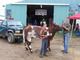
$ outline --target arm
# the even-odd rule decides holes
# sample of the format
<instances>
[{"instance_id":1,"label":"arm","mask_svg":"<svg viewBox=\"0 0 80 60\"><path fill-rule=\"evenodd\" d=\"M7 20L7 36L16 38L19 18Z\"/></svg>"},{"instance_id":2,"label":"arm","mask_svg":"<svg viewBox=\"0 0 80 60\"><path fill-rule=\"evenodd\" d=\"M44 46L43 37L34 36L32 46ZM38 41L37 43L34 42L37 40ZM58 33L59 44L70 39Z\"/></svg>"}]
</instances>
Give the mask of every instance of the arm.
<instances>
[{"instance_id":1,"label":"arm","mask_svg":"<svg viewBox=\"0 0 80 60\"><path fill-rule=\"evenodd\" d=\"M43 27L40 32L40 36L42 40L43 39L47 37L48 36L43 34L44 30Z\"/></svg>"},{"instance_id":2,"label":"arm","mask_svg":"<svg viewBox=\"0 0 80 60\"><path fill-rule=\"evenodd\" d=\"M41 29L40 34L40 36L44 37L42 36L44 36L43 33L43 29Z\"/></svg>"},{"instance_id":3,"label":"arm","mask_svg":"<svg viewBox=\"0 0 80 60\"><path fill-rule=\"evenodd\" d=\"M70 31L71 27L71 25L69 23L67 28L65 24L62 25L62 26L65 30Z\"/></svg>"},{"instance_id":4,"label":"arm","mask_svg":"<svg viewBox=\"0 0 80 60\"><path fill-rule=\"evenodd\" d=\"M63 24L63 28L68 31L70 30L65 26Z\"/></svg>"}]
</instances>

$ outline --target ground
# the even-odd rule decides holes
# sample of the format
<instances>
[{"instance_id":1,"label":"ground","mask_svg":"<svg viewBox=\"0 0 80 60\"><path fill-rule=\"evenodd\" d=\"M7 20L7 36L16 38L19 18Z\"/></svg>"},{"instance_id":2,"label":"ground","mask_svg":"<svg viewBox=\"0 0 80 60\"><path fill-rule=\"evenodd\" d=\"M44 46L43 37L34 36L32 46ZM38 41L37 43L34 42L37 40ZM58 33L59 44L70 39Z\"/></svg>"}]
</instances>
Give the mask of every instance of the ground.
<instances>
[{"instance_id":1,"label":"ground","mask_svg":"<svg viewBox=\"0 0 80 60\"><path fill-rule=\"evenodd\" d=\"M21 44L19 43L10 44L6 41L8 40L2 39L0 39L0 60L80 60L80 37L73 37L69 42L69 50L68 54L64 54L60 51L63 50L63 40L62 36L55 35L55 36L51 42L51 50L52 48L51 52L48 52L48 57L40 58L39 56L40 48L41 40L39 39L35 39L37 40L33 39L32 47L33 45L33 53L31 54L30 55L29 51L26 51L22 42Z\"/></svg>"}]
</instances>

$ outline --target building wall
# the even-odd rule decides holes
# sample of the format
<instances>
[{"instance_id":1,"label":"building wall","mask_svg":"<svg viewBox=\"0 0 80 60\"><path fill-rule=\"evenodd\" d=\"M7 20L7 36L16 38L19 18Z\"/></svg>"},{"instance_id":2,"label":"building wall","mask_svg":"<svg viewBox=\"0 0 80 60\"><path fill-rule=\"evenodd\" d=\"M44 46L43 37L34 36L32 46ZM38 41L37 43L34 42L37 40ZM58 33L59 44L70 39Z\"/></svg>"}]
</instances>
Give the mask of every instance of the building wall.
<instances>
[{"instance_id":1,"label":"building wall","mask_svg":"<svg viewBox=\"0 0 80 60\"><path fill-rule=\"evenodd\" d=\"M6 9L11 9L11 14L13 19L14 17L14 20L18 20L22 22L24 26L25 25L26 27L27 20L26 22L27 18L27 5L23 4L25 5L19 4L14 4L10 5L7 5ZM53 10L54 8L53 12L54 10L53 15L53 22L59 25L61 25L63 20L65 20L66 17L68 17L69 11L69 6L67 5L54 5L54 6Z\"/></svg>"},{"instance_id":2,"label":"building wall","mask_svg":"<svg viewBox=\"0 0 80 60\"><path fill-rule=\"evenodd\" d=\"M80 4L78 5L79 9L78 7L80 13Z\"/></svg>"},{"instance_id":3,"label":"building wall","mask_svg":"<svg viewBox=\"0 0 80 60\"><path fill-rule=\"evenodd\" d=\"M23 25L26 25L26 21L27 15L26 17L27 13L26 10L27 12L27 6L25 5L19 5L13 4L15 5L8 5L6 6L6 10L9 9L7 10L11 10L11 16L14 20L18 20L22 22Z\"/></svg>"},{"instance_id":4,"label":"building wall","mask_svg":"<svg viewBox=\"0 0 80 60\"><path fill-rule=\"evenodd\" d=\"M25 0L22 2L20 3L54 3L52 4L56 3L54 4L58 3L62 4L60 3L71 4L69 6L65 5L55 5L54 7L54 11L53 15L54 17L53 22L58 24L61 25L63 20L65 20L66 16L67 18L70 12L69 11L70 7L72 7L70 8L74 10L79 9L80 12L80 8L78 8L78 4L80 3L80 0ZM8 5L7 4L6 9L11 9L11 15L13 19L14 17L14 20L19 20L25 25L26 25L27 11L27 5L25 4L11 4L13 5Z\"/></svg>"},{"instance_id":5,"label":"building wall","mask_svg":"<svg viewBox=\"0 0 80 60\"><path fill-rule=\"evenodd\" d=\"M64 20L68 17L69 11L69 6L65 6L64 4L64 6L60 5L55 5L54 8L54 23L59 24L57 25L61 25L63 21Z\"/></svg>"},{"instance_id":6,"label":"building wall","mask_svg":"<svg viewBox=\"0 0 80 60\"><path fill-rule=\"evenodd\" d=\"M70 4L70 6L73 10L78 9L78 4L80 4L80 0L23 0L23 2L27 3L25 2L30 3L63 3Z\"/></svg>"}]
</instances>

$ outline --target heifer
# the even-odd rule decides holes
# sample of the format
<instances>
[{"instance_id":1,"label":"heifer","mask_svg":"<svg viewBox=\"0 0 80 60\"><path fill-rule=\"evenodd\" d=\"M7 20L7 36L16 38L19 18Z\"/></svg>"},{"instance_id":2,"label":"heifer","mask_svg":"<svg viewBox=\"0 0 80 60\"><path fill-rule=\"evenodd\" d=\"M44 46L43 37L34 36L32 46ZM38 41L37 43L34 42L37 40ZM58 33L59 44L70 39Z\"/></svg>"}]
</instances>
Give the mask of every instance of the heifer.
<instances>
[{"instance_id":1,"label":"heifer","mask_svg":"<svg viewBox=\"0 0 80 60\"><path fill-rule=\"evenodd\" d=\"M24 28L23 33L23 41L25 45L26 50L30 50L31 54L32 52L32 45L31 47L32 40L33 36L34 38L34 33L33 26L30 24L28 24L28 26Z\"/></svg>"},{"instance_id":2,"label":"heifer","mask_svg":"<svg viewBox=\"0 0 80 60\"><path fill-rule=\"evenodd\" d=\"M60 26L53 23L50 23L49 28L49 33L53 33L52 34L51 36L48 36L48 47L47 47L49 51L51 51L50 46L50 42L54 36L56 32L60 31L62 28ZM32 49L28 46L31 46L31 44L26 37L27 37L28 33L28 31L32 29L31 27L25 27L24 30L24 34L23 35L25 36L23 36L25 44L26 45L27 44L30 51L31 53L32 51L31 52ZM33 26L33 30L36 32L36 36L40 38L40 36L41 26ZM32 32L32 34L33 34L33 33ZM27 48L26 47L26 49L27 49Z\"/></svg>"}]
</instances>

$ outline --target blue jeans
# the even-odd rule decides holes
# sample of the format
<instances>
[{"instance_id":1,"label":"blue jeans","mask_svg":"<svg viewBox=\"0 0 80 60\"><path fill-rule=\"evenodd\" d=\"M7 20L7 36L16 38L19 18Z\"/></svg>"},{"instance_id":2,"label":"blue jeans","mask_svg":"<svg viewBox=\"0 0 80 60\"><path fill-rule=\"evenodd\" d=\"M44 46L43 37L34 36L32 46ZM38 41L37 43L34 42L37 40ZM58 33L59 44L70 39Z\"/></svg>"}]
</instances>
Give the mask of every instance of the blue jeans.
<instances>
[{"instance_id":1,"label":"blue jeans","mask_svg":"<svg viewBox=\"0 0 80 60\"><path fill-rule=\"evenodd\" d=\"M67 53L68 51L68 43L70 42L68 42L70 38L69 33L64 33L64 53Z\"/></svg>"},{"instance_id":2,"label":"blue jeans","mask_svg":"<svg viewBox=\"0 0 80 60\"><path fill-rule=\"evenodd\" d=\"M40 55L45 55L47 51L48 41L48 39L46 38L42 40L41 48L40 53Z\"/></svg>"}]
</instances>

